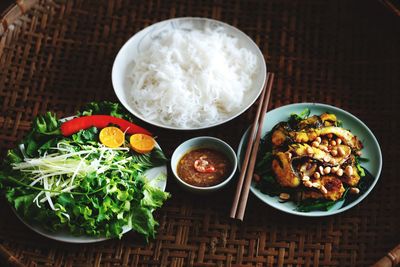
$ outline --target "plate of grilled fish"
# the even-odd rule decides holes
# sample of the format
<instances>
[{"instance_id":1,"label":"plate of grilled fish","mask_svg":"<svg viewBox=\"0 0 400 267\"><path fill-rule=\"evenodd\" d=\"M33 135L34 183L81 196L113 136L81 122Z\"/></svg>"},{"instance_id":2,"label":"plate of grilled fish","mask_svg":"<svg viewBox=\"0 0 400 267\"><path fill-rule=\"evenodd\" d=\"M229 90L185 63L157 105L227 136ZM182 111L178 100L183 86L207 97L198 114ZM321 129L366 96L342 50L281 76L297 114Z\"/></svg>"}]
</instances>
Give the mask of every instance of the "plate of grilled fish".
<instances>
[{"instance_id":1,"label":"plate of grilled fish","mask_svg":"<svg viewBox=\"0 0 400 267\"><path fill-rule=\"evenodd\" d=\"M317 103L299 103L280 107L270 111L266 115L262 130L262 137L257 157L251 188L251 192L263 202L279 210L296 215L315 217L333 215L349 209L361 202L372 190L379 178L382 167L382 155L378 141L370 129L360 120L349 112L333 106ZM238 150L238 161L243 162L249 131L247 130L241 140Z\"/></svg>"}]
</instances>

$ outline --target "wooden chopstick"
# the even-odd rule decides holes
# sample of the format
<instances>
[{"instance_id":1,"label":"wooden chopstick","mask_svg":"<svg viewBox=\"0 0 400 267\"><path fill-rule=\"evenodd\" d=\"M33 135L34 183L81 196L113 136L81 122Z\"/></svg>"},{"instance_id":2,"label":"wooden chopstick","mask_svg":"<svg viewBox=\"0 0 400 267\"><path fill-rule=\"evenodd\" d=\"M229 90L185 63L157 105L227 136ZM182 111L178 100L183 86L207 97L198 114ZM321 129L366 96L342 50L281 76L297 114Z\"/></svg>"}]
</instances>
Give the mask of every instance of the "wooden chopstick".
<instances>
[{"instance_id":1,"label":"wooden chopstick","mask_svg":"<svg viewBox=\"0 0 400 267\"><path fill-rule=\"evenodd\" d=\"M373 265L371 266L374 267L388 267L397 266L400 262L400 244L394 248L386 254L386 255Z\"/></svg>"},{"instance_id":2,"label":"wooden chopstick","mask_svg":"<svg viewBox=\"0 0 400 267\"><path fill-rule=\"evenodd\" d=\"M267 110L272 89L273 82L274 78L274 74L270 73L268 77L265 98L263 99L261 115L258 121L258 128L256 137L254 142L247 172L246 177L244 183L244 187L242 191L241 197L237 213L236 214L236 219L243 220L248 198L250 186L253 175L259 146L260 142L262 129L265 115Z\"/></svg>"},{"instance_id":3,"label":"wooden chopstick","mask_svg":"<svg viewBox=\"0 0 400 267\"><path fill-rule=\"evenodd\" d=\"M261 113L263 100L265 95L267 83L266 82L262 91L259 102L258 107L256 114L255 119L252 125L249 135L244 159L242 165L241 171L239 176L234 199L233 201L231 210L230 215L231 218L235 218L242 190L244 180L246 173L251 152L254 141L255 134L257 127L257 123ZM267 80L268 82L269 77L269 72L267 75Z\"/></svg>"},{"instance_id":4,"label":"wooden chopstick","mask_svg":"<svg viewBox=\"0 0 400 267\"><path fill-rule=\"evenodd\" d=\"M261 96L257 111L249 136L244 159L242 164L242 168L240 174L230 215L231 218L236 218L240 220L243 220L245 210L246 206L251 182L254 170L255 163L261 136L262 127L265 115L268 105L272 88L274 77L274 73L267 73L267 80ZM257 133L255 137L255 135L257 129Z\"/></svg>"}]
</instances>

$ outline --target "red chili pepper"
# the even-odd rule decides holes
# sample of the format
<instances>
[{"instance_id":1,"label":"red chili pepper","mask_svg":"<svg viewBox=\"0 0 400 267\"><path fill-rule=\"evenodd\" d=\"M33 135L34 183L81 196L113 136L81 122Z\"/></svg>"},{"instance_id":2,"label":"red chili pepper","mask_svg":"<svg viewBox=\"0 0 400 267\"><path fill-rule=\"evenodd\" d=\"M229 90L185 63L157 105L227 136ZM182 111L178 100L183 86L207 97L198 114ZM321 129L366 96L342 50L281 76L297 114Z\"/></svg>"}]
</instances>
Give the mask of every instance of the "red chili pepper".
<instances>
[{"instance_id":1,"label":"red chili pepper","mask_svg":"<svg viewBox=\"0 0 400 267\"><path fill-rule=\"evenodd\" d=\"M119 126L121 130L125 132L125 131L129 134L141 133L143 134L152 135L150 132L143 128L130 122L123 119L107 115L92 115L90 116L84 116L73 119L63 123L60 128L61 128L61 133L65 136L69 136L81 130L87 129L91 127L104 128L112 124Z\"/></svg>"}]
</instances>

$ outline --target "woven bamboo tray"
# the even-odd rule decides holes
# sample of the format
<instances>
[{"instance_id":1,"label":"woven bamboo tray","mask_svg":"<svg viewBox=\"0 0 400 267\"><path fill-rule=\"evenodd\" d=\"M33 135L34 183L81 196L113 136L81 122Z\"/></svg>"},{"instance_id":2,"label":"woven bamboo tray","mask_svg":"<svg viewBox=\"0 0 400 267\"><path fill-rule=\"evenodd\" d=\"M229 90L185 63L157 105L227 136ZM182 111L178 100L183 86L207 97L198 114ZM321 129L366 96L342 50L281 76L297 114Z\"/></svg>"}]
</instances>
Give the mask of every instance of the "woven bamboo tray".
<instances>
[{"instance_id":1,"label":"woven bamboo tray","mask_svg":"<svg viewBox=\"0 0 400 267\"><path fill-rule=\"evenodd\" d=\"M120 240L112 240L94 244L74 245L55 242L35 234L18 220L4 199L0 199L0 254L4 260L0 265L32 266L366 266L371 264L400 242L400 185L398 173L398 161L400 157L399 127L400 75L400 27L398 18L376 1L284 1L280 0L262 1L181 0L163 1L82 1L56 0L28 1L18 0L2 17L0 28L0 146L1 156L27 133L33 117L50 109L60 116L70 115L86 102L97 100L116 100L111 83L111 66L118 50L131 35L152 23L173 17L190 16L210 17L236 26L253 38L263 52L270 71L277 73L270 109L286 104L301 102L320 102L334 105L349 111L365 122L377 136L383 151L384 167L381 179L371 194L359 205L347 212L332 217L312 219L289 216L264 205L254 197L250 199L244 223L229 221L228 216L234 185L222 192L201 201L179 189L170 176L167 188L173 196L156 215L160 223L157 239L146 244L135 234L129 233ZM159 136L159 142L169 157L179 143L193 136L210 135L222 138L236 148L255 111L254 107L234 120L220 127L194 132L176 132L148 127Z\"/></svg>"}]
</instances>

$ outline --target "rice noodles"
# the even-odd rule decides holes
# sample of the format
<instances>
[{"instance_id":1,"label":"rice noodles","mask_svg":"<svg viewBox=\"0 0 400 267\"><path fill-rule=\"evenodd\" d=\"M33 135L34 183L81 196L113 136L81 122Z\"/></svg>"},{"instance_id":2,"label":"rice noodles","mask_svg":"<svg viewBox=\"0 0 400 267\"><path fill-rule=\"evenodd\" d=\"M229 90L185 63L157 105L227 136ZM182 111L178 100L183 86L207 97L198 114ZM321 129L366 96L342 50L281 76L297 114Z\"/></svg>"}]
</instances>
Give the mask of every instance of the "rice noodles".
<instances>
[{"instance_id":1,"label":"rice noodles","mask_svg":"<svg viewBox=\"0 0 400 267\"><path fill-rule=\"evenodd\" d=\"M238 39L229 35L221 28L206 28L202 30L190 30L174 29L168 30L157 36L148 48L140 53L136 60L134 65L129 74L130 88L130 100L138 111L148 120L157 121L167 125L183 128L199 127L214 124L225 119L231 114L240 110L245 93L250 89L257 70L257 58L252 52L245 48L240 47Z\"/></svg>"}]
</instances>

